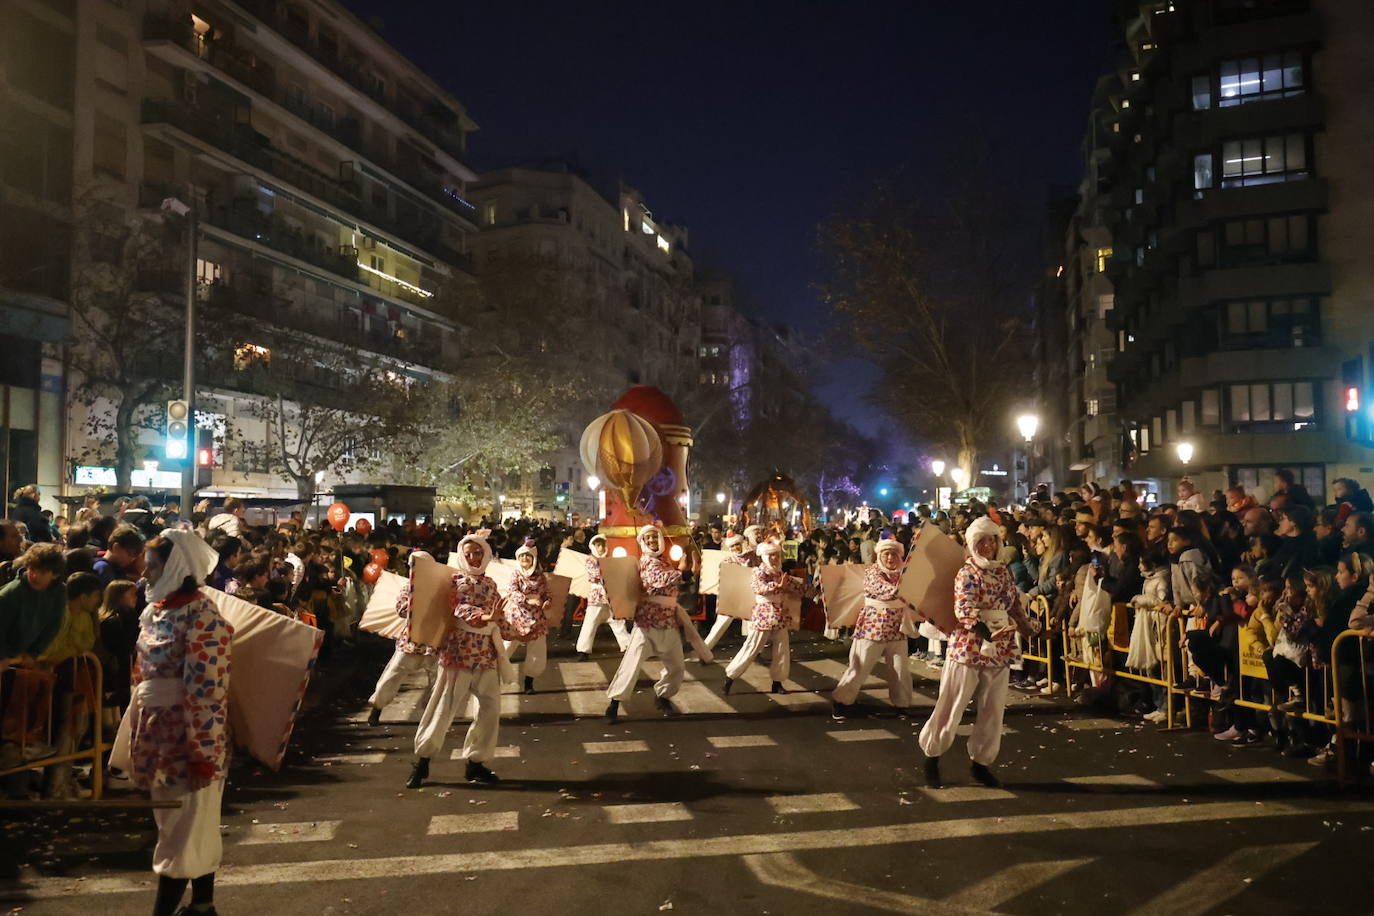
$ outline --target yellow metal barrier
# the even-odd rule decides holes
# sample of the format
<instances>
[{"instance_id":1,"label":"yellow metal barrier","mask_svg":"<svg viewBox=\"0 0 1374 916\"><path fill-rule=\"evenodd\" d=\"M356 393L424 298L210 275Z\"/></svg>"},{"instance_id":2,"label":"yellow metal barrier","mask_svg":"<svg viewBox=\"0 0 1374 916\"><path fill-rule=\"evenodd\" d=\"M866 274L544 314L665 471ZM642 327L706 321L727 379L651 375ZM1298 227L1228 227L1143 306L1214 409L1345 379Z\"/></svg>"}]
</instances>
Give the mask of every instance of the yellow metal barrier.
<instances>
[{"instance_id":1,"label":"yellow metal barrier","mask_svg":"<svg viewBox=\"0 0 1374 916\"><path fill-rule=\"evenodd\" d=\"M29 760L22 759L35 734L41 734L45 744L53 745L55 741L53 699L54 673L51 667L42 663L11 660L6 664L7 669L14 672L13 683L29 682L24 691L13 690L8 704L0 693L0 709L5 709L6 732L13 730L22 757L19 765L0 770L0 777L53 765L89 759L92 767L92 801L99 801L103 793L103 754L111 747L102 741L101 714L103 695L103 673L101 664L95 654L87 652L73 658L73 694L88 704L92 733L91 748ZM34 704L35 695L28 690L36 685L46 689L39 703ZM34 705L42 706L39 721L29 722ZM74 702L69 717L77 715ZM88 688L83 690L83 679ZM0 691L4 680L0 679Z\"/></svg>"},{"instance_id":2,"label":"yellow metal barrier","mask_svg":"<svg viewBox=\"0 0 1374 916\"><path fill-rule=\"evenodd\" d=\"M1054 672L1054 660L1052 650L1052 638L1046 635L1038 635L1025 641L1022 653L1023 659L1044 664L1046 671L1046 679L1049 690L1053 692L1057 687ZM1026 610L1028 616L1041 622L1041 634L1047 633L1050 626L1050 605L1044 596L1036 596L1030 603Z\"/></svg>"},{"instance_id":3,"label":"yellow metal barrier","mask_svg":"<svg viewBox=\"0 0 1374 916\"><path fill-rule=\"evenodd\" d=\"M1115 660L1113 675L1118 678L1162 688L1165 693L1165 728L1174 728L1174 707L1171 690L1174 677L1174 655L1169 650L1168 628L1166 624L1160 652L1162 659L1159 675L1131 669L1124 664L1130 651L1131 632L1141 611L1126 603L1115 603L1112 609L1112 618L1108 633L1111 651L1124 657ZM1143 613L1157 613L1152 610Z\"/></svg>"},{"instance_id":4,"label":"yellow metal barrier","mask_svg":"<svg viewBox=\"0 0 1374 916\"><path fill-rule=\"evenodd\" d=\"M1335 732L1338 780L1343 786L1352 782L1346 742L1352 741L1374 742L1374 713L1371 709L1371 678L1374 674L1374 667L1369 656L1374 650L1374 638L1365 631L1346 630L1337 637L1331 648L1332 694L1335 718ZM1341 650L1348 640L1353 640L1356 648L1358 680L1358 694L1354 696L1342 696L1342 667ZM1345 708L1347 704L1350 708L1348 718Z\"/></svg>"}]
</instances>

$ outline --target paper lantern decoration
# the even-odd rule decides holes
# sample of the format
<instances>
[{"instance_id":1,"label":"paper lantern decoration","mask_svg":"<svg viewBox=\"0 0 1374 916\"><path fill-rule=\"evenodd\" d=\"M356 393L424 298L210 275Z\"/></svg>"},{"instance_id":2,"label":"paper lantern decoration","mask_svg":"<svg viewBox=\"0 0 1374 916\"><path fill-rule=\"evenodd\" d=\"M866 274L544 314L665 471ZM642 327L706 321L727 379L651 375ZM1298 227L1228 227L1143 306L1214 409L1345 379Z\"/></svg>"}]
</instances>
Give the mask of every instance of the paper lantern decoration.
<instances>
[{"instance_id":1,"label":"paper lantern decoration","mask_svg":"<svg viewBox=\"0 0 1374 916\"><path fill-rule=\"evenodd\" d=\"M342 532L346 526L351 514L347 506L341 502L337 502L328 507L327 513L327 519L331 526L338 532Z\"/></svg>"},{"instance_id":2,"label":"paper lantern decoration","mask_svg":"<svg viewBox=\"0 0 1374 916\"><path fill-rule=\"evenodd\" d=\"M355 529L360 536L367 537L373 529L371 522L365 518L361 518L355 525Z\"/></svg>"},{"instance_id":3,"label":"paper lantern decoration","mask_svg":"<svg viewBox=\"0 0 1374 916\"><path fill-rule=\"evenodd\" d=\"M598 417L585 430L580 441L580 455L587 472L616 487L620 492L627 506L633 505L637 494L663 466L663 446L658 434L651 422L628 410L618 409Z\"/></svg>"}]
</instances>

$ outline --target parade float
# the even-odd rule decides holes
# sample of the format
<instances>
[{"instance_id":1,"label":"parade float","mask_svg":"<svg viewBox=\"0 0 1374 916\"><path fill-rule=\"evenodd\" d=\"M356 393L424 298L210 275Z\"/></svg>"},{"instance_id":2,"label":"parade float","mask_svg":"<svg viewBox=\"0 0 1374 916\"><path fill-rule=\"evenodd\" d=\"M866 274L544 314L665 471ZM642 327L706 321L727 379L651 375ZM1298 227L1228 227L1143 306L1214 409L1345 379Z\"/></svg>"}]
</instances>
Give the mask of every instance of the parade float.
<instances>
[{"instance_id":1,"label":"parade float","mask_svg":"<svg viewBox=\"0 0 1374 916\"><path fill-rule=\"evenodd\" d=\"M809 504L793 480L776 470L770 477L757 485L743 498L741 512L741 527L757 525L768 531L782 532L789 528L799 526L806 532L812 528L813 521Z\"/></svg>"}]
</instances>

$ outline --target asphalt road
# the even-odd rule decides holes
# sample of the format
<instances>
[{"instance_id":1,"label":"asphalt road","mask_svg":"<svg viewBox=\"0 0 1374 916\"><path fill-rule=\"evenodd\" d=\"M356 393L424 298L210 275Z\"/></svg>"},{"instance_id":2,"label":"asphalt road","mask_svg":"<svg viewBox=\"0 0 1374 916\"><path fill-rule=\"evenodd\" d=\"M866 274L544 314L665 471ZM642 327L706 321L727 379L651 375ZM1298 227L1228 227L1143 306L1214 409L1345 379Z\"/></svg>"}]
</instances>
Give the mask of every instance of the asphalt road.
<instances>
[{"instance_id":1,"label":"asphalt road","mask_svg":"<svg viewBox=\"0 0 1374 916\"><path fill-rule=\"evenodd\" d=\"M365 698L390 646L371 642L317 687L286 766L276 775L247 762L236 767L224 808L225 865L218 877L217 905L222 914L514 913L1137 913L1141 914L1370 912L1369 851L1374 845L1374 797L1337 791L1324 771L1261 748L1233 749L1199 731L1166 733L1150 725L1088 716L1061 701L1013 694L998 772L1006 787L990 791L971 782L962 740L945 758L946 789L924 790L914 738L924 716L899 717L885 704L886 688L874 677L861 699L870 714L833 724L825 694L841 669L846 647L804 635L797 640L789 694L769 696L766 669L756 665L727 698L720 695L723 667L690 664L677 719L655 712L647 676L616 727L603 721L604 687L619 659L608 637L591 663L572 662L571 646L557 641L537 696L505 695L497 787L469 786L451 754L467 723L457 723L425 789L406 791L417 692L404 691L376 729L365 725ZM91 811L38 817L0 808L0 913L13 906L28 914L146 913L152 907L151 818L146 812ZM918 705L932 704L937 673L918 666Z\"/></svg>"}]
</instances>

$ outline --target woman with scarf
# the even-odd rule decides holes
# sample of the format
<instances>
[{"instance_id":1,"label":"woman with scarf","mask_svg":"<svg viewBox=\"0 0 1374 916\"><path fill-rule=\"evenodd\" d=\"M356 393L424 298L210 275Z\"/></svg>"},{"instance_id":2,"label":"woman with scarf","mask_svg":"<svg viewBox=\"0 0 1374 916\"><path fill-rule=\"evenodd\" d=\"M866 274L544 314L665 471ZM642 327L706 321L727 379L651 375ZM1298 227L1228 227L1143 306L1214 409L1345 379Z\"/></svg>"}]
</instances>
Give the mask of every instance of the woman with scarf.
<instances>
[{"instance_id":1,"label":"woman with scarf","mask_svg":"<svg viewBox=\"0 0 1374 916\"><path fill-rule=\"evenodd\" d=\"M661 531L652 525L644 525L636 536L642 553L639 560L641 595L634 618L634 628L620 665L608 688L607 720L613 724L618 721L620 704L633 693L641 666L647 656L655 655L664 663L663 672L654 686L657 707L668 715L676 715L677 711L670 701L680 688L685 674L681 626L677 596L689 559L685 552L676 567L664 559L665 541Z\"/></svg>"},{"instance_id":2,"label":"woman with scarf","mask_svg":"<svg viewBox=\"0 0 1374 916\"><path fill-rule=\"evenodd\" d=\"M609 625L620 651L624 652L630 638L626 622L612 619L610 604L605 591L601 563L608 553L606 537L598 533L589 540L590 553L585 566L590 589L583 621L576 645L579 661L589 661L597 630L604 623Z\"/></svg>"},{"instance_id":3,"label":"woman with scarf","mask_svg":"<svg viewBox=\"0 0 1374 916\"><path fill-rule=\"evenodd\" d=\"M862 686L879 661L884 661L889 688L889 703L904 713L912 704L912 685L908 669L907 638L902 629L909 605L897 597L902 575L902 562L905 552L901 543L893 538L882 538L875 546L875 563L867 569L864 579L864 606L855 624L848 667L840 679L832 695L833 703L832 718L836 721L844 721Z\"/></svg>"},{"instance_id":4,"label":"woman with scarf","mask_svg":"<svg viewBox=\"0 0 1374 916\"><path fill-rule=\"evenodd\" d=\"M1039 622L1029 619L1020 606L1020 596L1009 569L996 560L1000 547L1000 527L989 518L978 518L966 529L965 538L969 556L955 577L955 626L935 708L920 733L919 744L926 757L926 782L933 788L943 787L938 760L952 745L965 708L977 694L976 720L968 744L974 778L988 788L1001 785L989 769L1000 749L1010 666L1020 661L1016 632L1028 639L1040 630Z\"/></svg>"},{"instance_id":5,"label":"woman with scarf","mask_svg":"<svg viewBox=\"0 0 1374 916\"><path fill-rule=\"evenodd\" d=\"M184 914L213 914L214 875L221 861L220 811L229 760L227 714L231 629L214 605L200 590L200 584L216 567L219 557L196 533L168 529L145 545L147 606L140 617L133 676L128 753L131 780L137 787L148 790L154 802L177 802L178 806L153 809L159 837L153 853L153 870L159 879L154 916L170 916L176 911L189 880L193 899Z\"/></svg>"},{"instance_id":6,"label":"woman with scarf","mask_svg":"<svg viewBox=\"0 0 1374 916\"><path fill-rule=\"evenodd\" d=\"M543 673L547 666L547 614L552 599L546 574L539 568L536 543L528 538L516 552L517 569L510 585L500 626L506 657L510 658L519 643L525 645L524 673L524 694L534 695L534 679Z\"/></svg>"},{"instance_id":7,"label":"woman with scarf","mask_svg":"<svg viewBox=\"0 0 1374 916\"><path fill-rule=\"evenodd\" d=\"M414 744L416 758L406 787L419 788L428 776L430 759L441 751L453 719L467 709L469 695L476 700L477 710L467 732L461 756L466 761L465 776L471 782L494 783L499 779L484 763L494 756L500 715L500 653L497 644L501 599L495 582L484 573L493 556L485 537L472 533L458 543L456 564L459 572L452 577L451 605L454 619L439 651L439 675L419 723Z\"/></svg>"},{"instance_id":8,"label":"woman with scarf","mask_svg":"<svg viewBox=\"0 0 1374 916\"><path fill-rule=\"evenodd\" d=\"M771 691L775 694L784 693L783 682L790 674L790 628L792 621L783 601L788 594L800 595L806 590L803 580L788 575L782 570L780 544L771 539L757 546L762 565L753 572L752 583L755 599L749 635L727 668L722 693L729 694L736 679L749 669L758 654L767 645L771 651L770 673L772 681Z\"/></svg>"},{"instance_id":9,"label":"woman with scarf","mask_svg":"<svg viewBox=\"0 0 1374 916\"><path fill-rule=\"evenodd\" d=\"M410 640L411 582L402 587L396 602L396 612L399 617L406 620L405 626L396 637L393 655L379 677L369 702L371 706L367 722L370 727L379 726L382 711L396 696L407 676L416 672L423 672L426 679L426 686L419 705L426 705L435 685L437 651L434 647L418 645ZM428 552L416 550L410 555L409 563L412 568L419 557L432 558Z\"/></svg>"}]
</instances>

